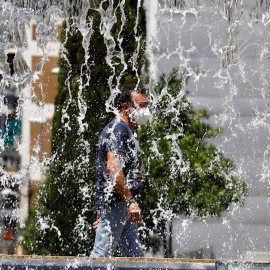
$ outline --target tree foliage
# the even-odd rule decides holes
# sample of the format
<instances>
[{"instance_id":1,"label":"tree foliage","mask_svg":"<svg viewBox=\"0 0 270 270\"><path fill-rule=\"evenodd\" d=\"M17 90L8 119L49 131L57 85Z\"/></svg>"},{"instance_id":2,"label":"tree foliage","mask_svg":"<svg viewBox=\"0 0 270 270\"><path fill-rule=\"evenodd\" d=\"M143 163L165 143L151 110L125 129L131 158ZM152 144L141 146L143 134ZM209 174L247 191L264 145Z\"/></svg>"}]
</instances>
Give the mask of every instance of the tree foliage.
<instances>
[{"instance_id":1,"label":"tree foliage","mask_svg":"<svg viewBox=\"0 0 270 270\"><path fill-rule=\"evenodd\" d=\"M55 102L55 110L52 131L52 157L46 182L40 190L32 219L23 233L23 244L31 254L70 255L89 255L93 246L94 232L92 225L96 217L94 206L95 170L98 137L102 130L114 115L106 110L106 102L111 94L111 88L116 88L117 84L134 83L138 80L138 72L144 63L145 29L145 16L143 8L139 8L139 17L137 18L137 5L141 1L131 1L127 0L123 6L123 1L114 1L113 7L108 1L99 1L99 9L89 9L87 17L87 23L84 27L89 32L81 34L78 26L72 18L64 23L61 40L63 47L59 62L60 70L58 80L58 92ZM105 25L107 17L112 20L110 25Z\"/></svg>"},{"instance_id":2,"label":"tree foliage","mask_svg":"<svg viewBox=\"0 0 270 270\"><path fill-rule=\"evenodd\" d=\"M149 233L149 229L163 238L169 237L166 233L166 225L175 213L198 217L211 216L221 217L221 213L227 209L231 203L243 204L244 196L247 192L247 187L244 182L240 182L235 175L235 168L234 163L223 155L217 147L208 141L222 133L222 128L214 128L205 121L209 116L207 110L194 110L182 89L182 81L185 76L179 77L179 72L175 69L169 77L162 76L155 89L158 98L154 105L154 117L150 125L141 127L138 132L141 147L144 153L144 160L148 173L148 181L146 182L143 217L145 238L147 246L159 245Z\"/></svg>"}]
</instances>

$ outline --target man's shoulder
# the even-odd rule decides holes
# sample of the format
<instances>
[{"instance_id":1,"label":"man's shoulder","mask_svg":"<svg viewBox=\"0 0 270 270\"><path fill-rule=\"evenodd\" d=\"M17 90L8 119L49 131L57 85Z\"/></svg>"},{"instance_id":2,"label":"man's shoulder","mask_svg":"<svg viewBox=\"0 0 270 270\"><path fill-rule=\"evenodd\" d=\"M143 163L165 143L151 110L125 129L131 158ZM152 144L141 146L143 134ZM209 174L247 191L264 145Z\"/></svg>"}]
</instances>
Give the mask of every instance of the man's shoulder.
<instances>
[{"instance_id":1,"label":"man's shoulder","mask_svg":"<svg viewBox=\"0 0 270 270\"><path fill-rule=\"evenodd\" d=\"M117 120L117 118L113 120L104 128L99 138L99 147L101 147L107 151L114 150L122 151L126 151L127 149L127 143L132 141L133 135L132 131L128 125L125 122L118 118Z\"/></svg>"},{"instance_id":2,"label":"man's shoulder","mask_svg":"<svg viewBox=\"0 0 270 270\"><path fill-rule=\"evenodd\" d=\"M132 132L129 126L122 120L118 118L114 118L103 130L103 136L105 133L108 134L117 132L121 131L120 132L132 133Z\"/></svg>"}]
</instances>

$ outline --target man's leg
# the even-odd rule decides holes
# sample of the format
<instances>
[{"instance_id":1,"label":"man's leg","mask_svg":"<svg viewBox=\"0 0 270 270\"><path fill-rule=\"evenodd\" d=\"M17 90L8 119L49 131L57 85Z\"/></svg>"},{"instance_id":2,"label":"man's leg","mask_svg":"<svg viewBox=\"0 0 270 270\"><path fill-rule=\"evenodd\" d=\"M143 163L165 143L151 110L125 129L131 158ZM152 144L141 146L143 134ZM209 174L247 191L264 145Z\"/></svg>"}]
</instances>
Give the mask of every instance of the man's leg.
<instances>
[{"instance_id":1,"label":"man's leg","mask_svg":"<svg viewBox=\"0 0 270 270\"><path fill-rule=\"evenodd\" d=\"M90 256L93 257L110 257L114 256L114 253L117 246L123 230L128 219L128 214L126 210L125 202L120 202L115 206L106 210L105 213L101 215L99 225L96 234L95 242L93 250Z\"/></svg>"},{"instance_id":2,"label":"man's leg","mask_svg":"<svg viewBox=\"0 0 270 270\"><path fill-rule=\"evenodd\" d=\"M144 253L142 249L138 231L138 228L136 224L132 223L129 221L127 221L125 226L122 232L121 237L119 242L119 246L120 252L123 257L144 257Z\"/></svg>"}]
</instances>

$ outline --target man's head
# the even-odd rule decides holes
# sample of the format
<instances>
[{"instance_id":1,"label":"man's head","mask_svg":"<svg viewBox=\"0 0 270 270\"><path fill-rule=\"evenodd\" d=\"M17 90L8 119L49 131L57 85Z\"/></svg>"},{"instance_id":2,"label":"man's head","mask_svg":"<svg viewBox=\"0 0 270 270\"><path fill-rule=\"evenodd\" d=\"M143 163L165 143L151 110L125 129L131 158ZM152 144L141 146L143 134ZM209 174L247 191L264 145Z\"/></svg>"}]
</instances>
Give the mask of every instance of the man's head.
<instances>
[{"instance_id":1,"label":"man's head","mask_svg":"<svg viewBox=\"0 0 270 270\"><path fill-rule=\"evenodd\" d=\"M145 90L141 84L135 91L135 86L126 86L122 87L120 92L118 96L116 105L119 110L121 114L125 116L131 125L135 126L139 125L146 124L146 123L150 116L149 107L149 103L145 93Z\"/></svg>"}]
</instances>

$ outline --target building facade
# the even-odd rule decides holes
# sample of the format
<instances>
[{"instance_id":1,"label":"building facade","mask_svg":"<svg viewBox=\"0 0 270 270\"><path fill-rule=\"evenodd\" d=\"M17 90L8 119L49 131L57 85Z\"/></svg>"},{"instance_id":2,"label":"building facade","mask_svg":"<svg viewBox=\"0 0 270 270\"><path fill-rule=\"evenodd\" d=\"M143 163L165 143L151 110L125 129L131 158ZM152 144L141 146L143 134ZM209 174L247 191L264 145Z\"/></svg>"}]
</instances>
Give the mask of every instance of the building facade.
<instances>
[{"instance_id":1,"label":"building facade","mask_svg":"<svg viewBox=\"0 0 270 270\"><path fill-rule=\"evenodd\" d=\"M232 205L219 219L210 217L201 219L177 215L174 219L172 225L172 249L175 257L269 260L270 256L269 219L270 202L269 197L269 132L270 128L269 113L270 56L269 7L268 1L197 1L170 1L154 0L145 2L149 15L148 19L149 52L152 57L152 77L156 80L163 74L169 74L175 67L179 69L179 75L184 74L189 77L188 83L184 86L183 91L189 92L188 97L196 109L208 109L211 116L208 122L217 127L222 127L224 131L222 135L208 142L218 146L225 156L233 160L236 166L236 177L245 182L249 185L249 194L246 199L243 207Z\"/></svg>"},{"instance_id":2,"label":"building facade","mask_svg":"<svg viewBox=\"0 0 270 270\"><path fill-rule=\"evenodd\" d=\"M0 155L0 162L3 168L1 179L1 219L2 223L1 230L0 253L7 253L11 254L15 253L22 254L21 247L16 247L19 240L19 232L25 225L29 217L39 185L46 179L47 161L50 156L50 148L52 119L54 112L54 100L57 93L57 80L59 51L60 45L59 40L50 41L47 45L46 50L47 60L43 61L44 57L44 53L37 44L36 33L36 25L35 21L31 21L29 27L26 27L26 35L28 46L24 53L23 58L28 69L34 72L38 70L38 65L44 62L43 66L43 70L42 74L35 73L35 81L31 84L27 84L24 88L19 90L15 83L6 86L1 94L2 104L0 115L1 133L1 137L3 148ZM10 48L8 54L8 60L11 77L14 73L13 62L16 52L16 48ZM58 24L58 32L60 36L61 21Z\"/></svg>"},{"instance_id":3,"label":"building facade","mask_svg":"<svg viewBox=\"0 0 270 270\"><path fill-rule=\"evenodd\" d=\"M0 190L0 217L1 225L0 236L2 239L0 242L0 252L7 253L13 253L15 246L15 241L17 236L18 226L18 222L17 217L19 209L20 192L19 189L19 181L17 181L17 174L20 170L21 158L18 149L21 138L21 120L19 116L20 112L18 104L18 92L14 84L10 83L2 88L1 99L0 119L1 143L0 163L1 167L0 175L1 179ZM14 73L13 62L15 51L11 49L7 56L8 67L11 77Z\"/></svg>"}]
</instances>

